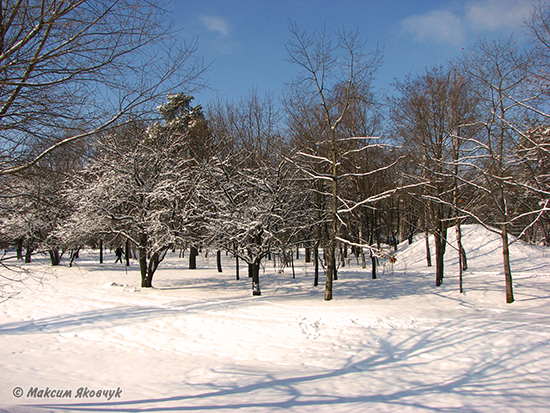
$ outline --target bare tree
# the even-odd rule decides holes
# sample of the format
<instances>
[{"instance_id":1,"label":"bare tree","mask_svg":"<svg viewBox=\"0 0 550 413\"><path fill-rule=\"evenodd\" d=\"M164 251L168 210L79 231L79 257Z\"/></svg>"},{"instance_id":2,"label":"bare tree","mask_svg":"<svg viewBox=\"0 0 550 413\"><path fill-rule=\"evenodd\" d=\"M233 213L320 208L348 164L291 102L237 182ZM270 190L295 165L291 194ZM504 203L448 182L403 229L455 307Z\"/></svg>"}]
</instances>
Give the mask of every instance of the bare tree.
<instances>
[{"instance_id":1,"label":"bare tree","mask_svg":"<svg viewBox=\"0 0 550 413\"><path fill-rule=\"evenodd\" d=\"M115 0L2 0L0 4L0 148L0 175L15 173L29 167L62 145L98 132L114 125L151 112L152 101L165 97L168 90L190 90L197 86L203 63L194 57L197 43L179 44L175 42L175 33L168 20L163 1Z\"/></svg>"},{"instance_id":2,"label":"bare tree","mask_svg":"<svg viewBox=\"0 0 550 413\"><path fill-rule=\"evenodd\" d=\"M464 160L463 164L475 170L476 175L467 182L483 195L484 203L491 208L486 214L470 214L474 218L494 231L495 226L502 239L503 262L506 286L506 302L511 304L514 300L509 248L510 241L509 236L511 223L518 218L518 195L522 193L526 183L521 182L516 155L518 144L526 129L522 122L527 118L527 108L520 103L528 94L529 79L528 61L511 39L507 41L484 42L479 40L472 55L466 56L463 62L464 71L471 77L479 104L480 112L478 123L481 128L479 133L470 140L477 156Z\"/></svg>"},{"instance_id":3,"label":"bare tree","mask_svg":"<svg viewBox=\"0 0 550 413\"><path fill-rule=\"evenodd\" d=\"M344 223L342 216L367 203L367 200L351 204L342 197L341 181L352 176L352 173L341 170L342 161L352 153L358 153L366 148L353 146L359 140L365 141L366 137L342 136L342 126L347 115L355 103L366 98L365 91L369 90L373 74L379 66L382 52L377 48L370 52L366 52L366 43L362 41L358 32L341 31L332 36L324 30L310 34L301 31L295 23L290 26L292 38L287 45L289 60L299 67L299 74L290 87L294 95L291 116L318 119L318 126L314 129L319 134L314 141L314 145L299 151L298 156L302 158L295 163L312 179L323 183L317 190L329 199L328 220L327 270L325 292L325 300L332 300L333 280L336 275L336 247L338 242L350 242L341 237Z\"/></svg>"},{"instance_id":4,"label":"bare tree","mask_svg":"<svg viewBox=\"0 0 550 413\"><path fill-rule=\"evenodd\" d=\"M399 94L393 101L392 110L392 126L407 150L411 159L418 163L421 175L413 177L413 181L425 183L422 192L417 195L424 201L431 224L431 229L435 236L436 268L436 286L442 285L444 274L444 256L447 245L447 233L450 220L453 214L452 206L458 202L459 194L459 170L458 165L462 140L456 133L461 126L466 135L466 125L471 124L475 113L471 94L468 90L469 84L455 69L435 68L416 78L409 77L405 81L396 83L396 88ZM460 244L457 248L462 251ZM455 222L458 217L455 213Z\"/></svg>"}]
</instances>

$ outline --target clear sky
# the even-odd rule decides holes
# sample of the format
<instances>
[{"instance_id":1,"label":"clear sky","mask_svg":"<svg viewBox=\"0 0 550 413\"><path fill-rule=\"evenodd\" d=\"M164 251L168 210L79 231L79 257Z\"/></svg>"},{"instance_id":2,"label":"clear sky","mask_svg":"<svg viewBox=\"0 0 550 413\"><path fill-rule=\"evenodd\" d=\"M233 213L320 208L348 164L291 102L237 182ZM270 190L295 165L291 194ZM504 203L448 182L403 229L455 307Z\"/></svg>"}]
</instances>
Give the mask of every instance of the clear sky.
<instances>
[{"instance_id":1,"label":"clear sky","mask_svg":"<svg viewBox=\"0 0 550 413\"><path fill-rule=\"evenodd\" d=\"M358 29L371 48L383 47L383 63L376 75L377 88L390 92L393 79L403 79L408 73L419 74L427 67L445 63L471 47L478 38L507 38L513 34L519 45L526 40L523 18L531 13L532 7L539 0L312 0L204 0L200 1L172 0L171 8L176 25L185 39L198 38L199 45L198 52L211 67L205 76L210 89L195 93L195 103L205 105L219 97L223 99L236 99L247 94L254 89L261 93L268 92L280 95L284 85L296 75L297 68L288 62L285 45L290 38L289 21L296 22L302 30L312 31L326 26L329 31Z\"/></svg>"}]
</instances>

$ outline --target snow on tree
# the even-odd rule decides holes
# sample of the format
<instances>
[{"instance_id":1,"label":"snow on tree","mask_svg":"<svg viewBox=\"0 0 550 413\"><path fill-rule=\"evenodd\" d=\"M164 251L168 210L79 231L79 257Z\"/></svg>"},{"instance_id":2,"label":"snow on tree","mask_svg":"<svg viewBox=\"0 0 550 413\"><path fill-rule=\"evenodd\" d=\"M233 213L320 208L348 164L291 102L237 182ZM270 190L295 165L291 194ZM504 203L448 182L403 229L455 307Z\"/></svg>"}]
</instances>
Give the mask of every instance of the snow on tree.
<instances>
[{"instance_id":1,"label":"snow on tree","mask_svg":"<svg viewBox=\"0 0 550 413\"><path fill-rule=\"evenodd\" d=\"M285 248L299 230L303 213L300 209L300 194L295 187L292 172L284 162L275 163L259 156L256 151L250 150L231 155L223 159L219 158L211 163L208 174L209 184L205 187L208 192L207 217L207 243L231 252L247 263L249 267L249 275L252 279L252 295L261 295L259 280L260 267L262 259L272 252Z\"/></svg>"},{"instance_id":2,"label":"snow on tree","mask_svg":"<svg viewBox=\"0 0 550 413\"><path fill-rule=\"evenodd\" d=\"M62 196L66 181L81 165L81 146L74 144L65 147L56 152L44 157L31 168L22 173L2 177L2 189L3 195L0 205L2 211L0 218L2 223L1 231L11 244L16 244L18 249L18 258L22 257L21 248L26 247L25 261L29 262L33 251L47 252L50 256L52 265L59 265L62 255L67 246L64 240L59 237L57 230L70 217L72 210L72 205ZM37 151L42 150L38 146Z\"/></svg>"},{"instance_id":3,"label":"snow on tree","mask_svg":"<svg viewBox=\"0 0 550 413\"><path fill-rule=\"evenodd\" d=\"M151 287L153 275L169 249L182 244L189 235L189 226L201 218L196 201L196 190L202 178L197 166L196 149L193 144L205 130L205 121L200 106L191 106L192 97L182 94L168 95L168 102L158 108L164 121L148 127L138 123L128 125L98 139L96 155L76 178L68 195L79 206L73 220L73 228L78 231L120 235L122 240L128 239L135 245L139 253L142 287Z\"/></svg>"}]
</instances>

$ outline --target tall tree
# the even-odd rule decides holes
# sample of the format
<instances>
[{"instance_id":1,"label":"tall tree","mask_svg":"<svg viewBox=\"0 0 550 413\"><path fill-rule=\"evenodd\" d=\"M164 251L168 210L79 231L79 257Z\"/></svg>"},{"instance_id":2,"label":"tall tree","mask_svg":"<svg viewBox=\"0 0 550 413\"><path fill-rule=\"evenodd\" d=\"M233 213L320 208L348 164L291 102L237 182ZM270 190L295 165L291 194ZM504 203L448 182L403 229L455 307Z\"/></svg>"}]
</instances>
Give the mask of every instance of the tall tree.
<instances>
[{"instance_id":1,"label":"tall tree","mask_svg":"<svg viewBox=\"0 0 550 413\"><path fill-rule=\"evenodd\" d=\"M333 280L336 275L336 247L340 237L342 221L339 216L342 203L340 181L343 177L340 170L341 161L349 152L349 143L354 141L354 137L342 137L340 132L343 121L354 102L365 98L364 91L368 90L374 72L380 64L381 52L377 49L367 53L366 45L357 31L353 32L342 31L332 36L325 30L311 34L301 31L295 23L290 26L291 38L287 45L289 60L298 66L299 74L292 84L291 91L295 96L294 112L315 116L322 121L316 129L319 133L314 146L298 152L308 164L317 163L325 170L320 171L308 167L304 168L314 180L325 182L328 187L326 191L322 190L323 194L329 193L327 264L327 272L325 288L325 300L332 300Z\"/></svg>"},{"instance_id":2,"label":"tall tree","mask_svg":"<svg viewBox=\"0 0 550 413\"><path fill-rule=\"evenodd\" d=\"M526 119L526 108L518 102L524 100L529 85L527 68L530 63L511 40L491 42L478 41L471 55L466 56L463 62L464 72L470 76L477 94L481 115L478 122L481 128L479 133L471 142L477 157L468 159L467 165L476 171L475 177L468 182L484 195L484 200L489 209L485 215L475 214L474 217L480 222L497 227L502 240L502 248L506 290L506 302L511 304L514 300L512 274L510 263L509 240L510 225L517 213L518 195L522 186L518 174L518 167L515 155L520 138L523 120Z\"/></svg>"}]
</instances>

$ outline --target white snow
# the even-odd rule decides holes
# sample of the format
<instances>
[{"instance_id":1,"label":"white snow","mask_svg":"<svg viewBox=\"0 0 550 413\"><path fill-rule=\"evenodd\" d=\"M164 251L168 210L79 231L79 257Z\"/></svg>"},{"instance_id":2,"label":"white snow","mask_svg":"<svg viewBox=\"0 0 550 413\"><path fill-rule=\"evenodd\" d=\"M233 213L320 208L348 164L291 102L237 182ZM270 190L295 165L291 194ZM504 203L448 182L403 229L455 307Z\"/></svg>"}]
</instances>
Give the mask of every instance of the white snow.
<instances>
[{"instance_id":1,"label":"white snow","mask_svg":"<svg viewBox=\"0 0 550 413\"><path fill-rule=\"evenodd\" d=\"M17 412L156 412L160 411L321 412L495 412L547 412L550 404L550 250L517 242L511 246L516 303L506 304L499 237L476 226L465 226L463 233L470 268L464 275L465 294L458 293L457 253L449 246L444 284L436 289L434 268L426 268L423 236L419 236L412 245L400 244L396 264L383 263L376 280L353 259L339 273L332 302L323 302L324 284L312 287L313 265L296 260L296 280L289 267L281 275L267 259L260 277L262 296L253 298L245 264L241 265L241 281L234 280L234 259L222 253L224 273L216 273L215 253L200 257L198 270L186 270L188 260L168 255L155 276L153 289L139 289L138 265L134 262L128 270L108 254L106 263L99 265L96 251L84 251L74 267L61 266L52 270L45 285L24 289L19 296L0 305L0 411ZM51 390L71 390L70 397L37 397L51 394ZM45 258L29 265L35 269L50 269ZM20 399L13 395L22 390Z\"/></svg>"}]
</instances>

